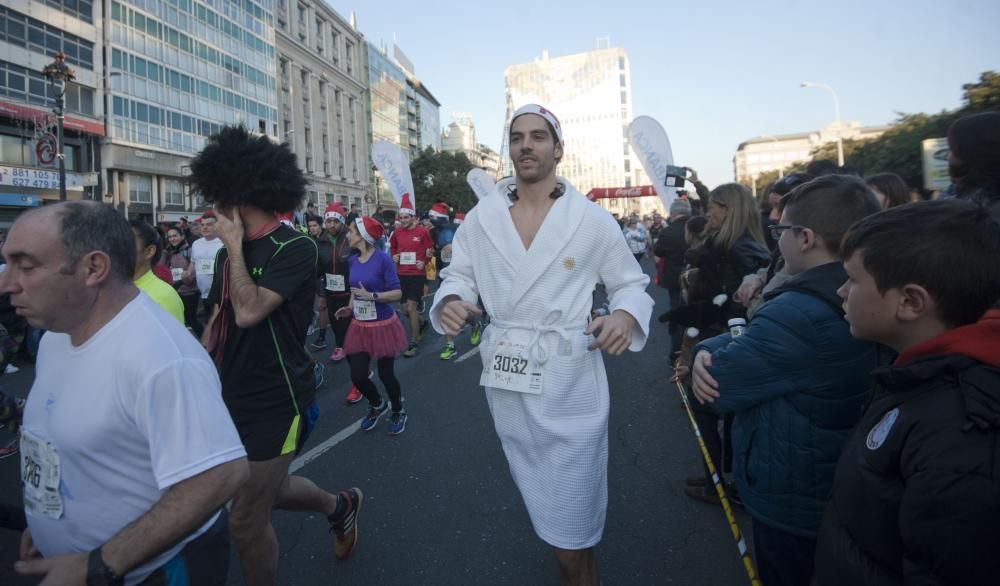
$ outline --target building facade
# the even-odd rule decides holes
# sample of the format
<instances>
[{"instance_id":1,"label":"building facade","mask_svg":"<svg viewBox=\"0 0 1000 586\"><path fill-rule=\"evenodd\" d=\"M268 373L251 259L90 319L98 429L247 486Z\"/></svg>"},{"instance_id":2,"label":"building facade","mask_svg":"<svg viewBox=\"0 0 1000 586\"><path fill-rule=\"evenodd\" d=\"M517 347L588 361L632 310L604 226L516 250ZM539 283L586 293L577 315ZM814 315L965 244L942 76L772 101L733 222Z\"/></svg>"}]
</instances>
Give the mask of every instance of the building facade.
<instances>
[{"instance_id":1,"label":"building facade","mask_svg":"<svg viewBox=\"0 0 1000 586\"><path fill-rule=\"evenodd\" d=\"M322 1L294 0L278 0L275 23L278 60L280 139L289 143L309 181L308 197L321 211L329 201L338 201L347 208L354 203L366 214L375 196L369 194L370 142L365 103L368 83L363 64L364 39L352 23L347 21Z\"/></svg>"},{"instance_id":2,"label":"building facade","mask_svg":"<svg viewBox=\"0 0 1000 586\"><path fill-rule=\"evenodd\" d=\"M843 140L865 140L878 137L886 131L889 127L862 127L857 121L838 125L834 123L818 131L773 136L765 135L746 140L739 145L733 159L735 180L749 185L760 174L772 171L782 173L793 164L811 160L811 152L823 145L836 142L838 135L842 136Z\"/></svg>"},{"instance_id":3,"label":"building facade","mask_svg":"<svg viewBox=\"0 0 1000 586\"><path fill-rule=\"evenodd\" d=\"M278 140L277 82L273 0L218 1L214 0L109 0L110 13L105 16L104 60L110 65L106 78L107 138L101 150L106 182L105 200L116 205L130 217L155 222L172 222L205 206L188 195L183 182L191 157L202 149L208 137L220 130L223 125L243 124L254 132Z\"/></svg>"},{"instance_id":4,"label":"building facade","mask_svg":"<svg viewBox=\"0 0 1000 586\"><path fill-rule=\"evenodd\" d=\"M456 112L453 116L453 122L449 124L442 133L441 142L441 150L449 152L464 152L472 164L483 169L493 178L499 178L501 167L500 155L486 145L478 142L475 128L470 113Z\"/></svg>"},{"instance_id":5,"label":"building facade","mask_svg":"<svg viewBox=\"0 0 1000 586\"><path fill-rule=\"evenodd\" d=\"M527 103L538 103L550 109L558 116L562 126L566 151L557 171L584 193L595 187L630 187L649 183L628 143L628 127L632 120L632 99L629 58L623 48L607 48L561 57L550 57L547 51L533 62L509 66L504 70L507 99L507 135L513 111ZM510 174L510 164L506 146L500 150L506 174Z\"/></svg>"},{"instance_id":6,"label":"building facade","mask_svg":"<svg viewBox=\"0 0 1000 586\"><path fill-rule=\"evenodd\" d=\"M101 56L103 5L87 0L5 0L0 7L0 228L7 229L21 210L60 199L55 115L51 112L55 102L55 91L41 71L61 51L65 56L65 63L75 71L75 79L65 87L64 153L67 176L67 199L94 199L103 191L95 172L100 168L100 141L105 132L103 123L104 109L101 98L101 79L104 74Z\"/></svg>"}]
</instances>

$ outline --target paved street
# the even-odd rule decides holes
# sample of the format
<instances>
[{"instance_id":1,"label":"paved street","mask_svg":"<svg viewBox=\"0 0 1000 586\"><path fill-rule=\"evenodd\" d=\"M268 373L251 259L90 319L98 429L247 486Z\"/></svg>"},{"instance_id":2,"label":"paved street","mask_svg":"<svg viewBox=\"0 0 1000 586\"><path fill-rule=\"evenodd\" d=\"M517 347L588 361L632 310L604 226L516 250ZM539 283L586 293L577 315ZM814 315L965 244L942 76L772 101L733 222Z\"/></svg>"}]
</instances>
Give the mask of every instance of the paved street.
<instances>
[{"instance_id":1,"label":"paved street","mask_svg":"<svg viewBox=\"0 0 1000 586\"><path fill-rule=\"evenodd\" d=\"M279 585L367 584L372 585L461 585L558 584L555 563L548 547L536 537L497 440L482 390L477 386L481 363L477 352L469 356L468 334L458 338L460 361L443 362L437 357L444 340L431 331L415 358L396 361L410 418L403 436L386 436L384 422L373 432L348 434L365 410L364 402L349 407L342 401L350 385L346 363L328 366L327 381L319 394L322 416L303 454L336 443L299 470L330 491L358 485L366 494L358 548L348 561L335 561L325 520L313 515L279 512L273 517L281 546ZM748 583L721 510L684 497L682 479L700 470L697 446L675 388L668 384L668 334L655 318L667 305L666 291L651 285L649 291L657 301L651 339L644 352L606 359L611 385L609 504L605 536L597 551L604 584L742 585ZM0 583L11 586L34 583L13 577L11 566L17 555L17 535L0 530ZM17 458L0 460L0 500L19 503ZM6 390L24 396L32 381L30 367L3 379ZM228 584L243 584L234 556ZM746 515L739 517L745 531L750 527Z\"/></svg>"}]
</instances>

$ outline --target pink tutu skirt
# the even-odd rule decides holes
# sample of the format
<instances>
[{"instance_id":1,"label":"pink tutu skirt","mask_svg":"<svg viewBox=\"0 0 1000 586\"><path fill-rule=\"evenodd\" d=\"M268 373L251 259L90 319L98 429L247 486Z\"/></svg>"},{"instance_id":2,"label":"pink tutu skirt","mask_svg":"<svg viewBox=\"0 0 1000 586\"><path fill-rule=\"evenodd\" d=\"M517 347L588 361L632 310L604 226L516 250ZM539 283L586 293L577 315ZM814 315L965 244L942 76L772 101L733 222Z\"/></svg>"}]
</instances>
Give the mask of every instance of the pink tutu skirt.
<instances>
[{"instance_id":1,"label":"pink tutu skirt","mask_svg":"<svg viewBox=\"0 0 1000 586\"><path fill-rule=\"evenodd\" d=\"M408 341L404 329L397 315L393 313L391 317L385 320L369 321L352 320L347 333L343 351L348 355L366 353L373 359L396 356L408 347Z\"/></svg>"}]
</instances>

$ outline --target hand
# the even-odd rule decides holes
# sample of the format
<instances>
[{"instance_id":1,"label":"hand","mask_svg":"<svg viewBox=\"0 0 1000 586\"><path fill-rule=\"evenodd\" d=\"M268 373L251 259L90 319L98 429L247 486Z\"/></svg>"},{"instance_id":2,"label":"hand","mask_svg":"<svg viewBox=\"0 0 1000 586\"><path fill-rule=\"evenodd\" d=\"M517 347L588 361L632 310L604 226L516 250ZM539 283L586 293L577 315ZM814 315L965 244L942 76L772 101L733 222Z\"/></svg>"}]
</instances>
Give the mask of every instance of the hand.
<instances>
[{"instance_id":1,"label":"hand","mask_svg":"<svg viewBox=\"0 0 1000 586\"><path fill-rule=\"evenodd\" d=\"M20 542L19 559L26 561L34 559L41 559L42 556L40 552L34 545L30 528L23 530Z\"/></svg>"},{"instance_id":2,"label":"hand","mask_svg":"<svg viewBox=\"0 0 1000 586\"><path fill-rule=\"evenodd\" d=\"M86 585L88 563L88 553L81 554L63 555L48 559L39 558L30 560L22 560L15 563L14 568L16 573L23 576L39 576L44 578L38 586L72 586L77 585L82 586Z\"/></svg>"},{"instance_id":3,"label":"hand","mask_svg":"<svg viewBox=\"0 0 1000 586\"><path fill-rule=\"evenodd\" d=\"M400 255L398 254L394 255L392 257L393 262L398 265L400 262Z\"/></svg>"},{"instance_id":4,"label":"hand","mask_svg":"<svg viewBox=\"0 0 1000 586\"><path fill-rule=\"evenodd\" d=\"M231 219L217 209L216 218L217 218L216 227L217 234L222 240L227 249L232 250L237 247L242 247L242 243L244 235L244 227L238 207L233 206L230 210L233 219Z\"/></svg>"},{"instance_id":5,"label":"hand","mask_svg":"<svg viewBox=\"0 0 1000 586\"><path fill-rule=\"evenodd\" d=\"M456 298L445 302L441 311L441 324L447 336L457 336L463 327L471 320L473 316L482 316L483 312L477 305L466 302L456 297Z\"/></svg>"},{"instance_id":6,"label":"hand","mask_svg":"<svg viewBox=\"0 0 1000 586\"><path fill-rule=\"evenodd\" d=\"M351 288L352 293L354 298L365 301L374 301L374 294L367 291L361 281L358 288Z\"/></svg>"},{"instance_id":7,"label":"hand","mask_svg":"<svg viewBox=\"0 0 1000 586\"><path fill-rule=\"evenodd\" d=\"M695 183L699 182L699 180L697 172L693 169L689 167L684 167L688 170L689 175L688 179L693 183Z\"/></svg>"},{"instance_id":8,"label":"hand","mask_svg":"<svg viewBox=\"0 0 1000 586\"><path fill-rule=\"evenodd\" d=\"M734 295L735 300L745 306L749 306L750 301L758 295L762 289L764 284L762 279L756 275L747 275Z\"/></svg>"},{"instance_id":9,"label":"hand","mask_svg":"<svg viewBox=\"0 0 1000 586\"><path fill-rule=\"evenodd\" d=\"M690 367L685 365L676 365L674 368L674 378L679 380L687 378L691 372Z\"/></svg>"},{"instance_id":10,"label":"hand","mask_svg":"<svg viewBox=\"0 0 1000 586\"><path fill-rule=\"evenodd\" d=\"M612 355L620 355L628 348L631 342L631 334L636 324L635 318L623 310L615 310L611 315L600 317L592 321L584 333L589 336L599 329L601 334L588 346L588 350L600 349Z\"/></svg>"},{"instance_id":11,"label":"hand","mask_svg":"<svg viewBox=\"0 0 1000 586\"><path fill-rule=\"evenodd\" d=\"M342 319L352 316L352 310L350 306L340 308L335 312L334 316L337 320Z\"/></svg>"},{"instance_id":12,"label":"hand","mask_svg":"<svg viewBox=\"0 0 1000 586\"><path fill-rule=\"evenodd\" d=\"M417 270L423 270L425 266L425 263L421 261L416 261L415 267L416 265Z\"/></svg>"},{"instance_id":13,"label":"hand","mask_svg":"<svg viewBox=\"0 0 1000 586\"><path fill-rule=\"evenodd\" d=\"M712 366L711 354L708 351L702 350L695 355L692 366L692 389L695 396L701 404L708 403L713 403L720 395L718 388L718 383L709 373L707 369Z\"/></svg>"}]
</instances>

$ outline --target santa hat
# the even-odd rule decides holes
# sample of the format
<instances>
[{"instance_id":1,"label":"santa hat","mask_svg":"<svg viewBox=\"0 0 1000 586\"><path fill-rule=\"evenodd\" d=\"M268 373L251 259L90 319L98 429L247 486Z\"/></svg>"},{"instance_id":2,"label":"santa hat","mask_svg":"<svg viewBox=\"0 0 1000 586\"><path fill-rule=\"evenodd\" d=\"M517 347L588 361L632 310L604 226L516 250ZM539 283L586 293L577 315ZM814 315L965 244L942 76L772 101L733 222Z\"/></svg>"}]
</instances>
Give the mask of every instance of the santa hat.
<instances>
[{"instance_id":1,"label":"santa hat","mask_svg":"<svg viewBox=\"0 0 1000 586\"><path fill-rule=\"evenodd\" d=\"M412 201L411 193L407 192L404 192L401 198L401 201L399 205L399 213L404 214L415 215L415 207Z\"/></svg>"},{"instance_id":2,"label":"santa hat","mask_svg":"<svg viewBox=\"0 0 1000 586\"><path fill-rule=\"evenodd\" d=\"M459 212L455 214L454 223L456 224L460 224L464 222L465 218L465 214L460 212Z\"/></svg>"},{"instance_id":3,"label":"santa hat","mask_svg":"<svg viewBox=\"0 0 1000 586\"><path fill-rule=\"evenodd\" d=\"M216 219L216 214L213 209L208 209L203 212L201 219L210 218Z\"/></svg>"},{"instance_id":4,"label":"santa hat","mask_svg":"<svg viewBox=\"0 0 1000 586\"><path fill-rule=\"evenodd\" d=\"M367 242L372 245L383 236L384 230L380 222L370 217L358 217L355 221L356 226L360 236Z\"/></svg>"},{"instance_id":5,"label":"santa hat","mask_svg":"<svg viewBox=\"0 0 1000 586\"><path fill-rule=\"evenodd\" d=\"M449 208L447 204L443 202L436 202L431 208L428 213L431 218L448 218L449 214Z\"/></svg>"},{"instance_id":6,"label":"santa hat","mask_svg":"<svg viewBox=\"0 0 1000 586\"><path fill-rule=\"evenodd\" d=\"M556 142L563 143L563 138L561 125L557 117L550 111L541 105L535 104L528 104L521 107L515 111L511 119L511 128L516 119L521 116L527 114L534 114L540 116L548 122L556 133Z\"/></svg>"},{"instance_id":7,"label":"santa hat","mask_svg":"<svg viewBox=\"0 0 1000 586\"><path fill-rule=\"evenodd\" d=\"M293 221L294 216L293 212L285 212L287 213L278 214L277 217L281 223L293 228L294 228L294 219Z\"/></svg>"},{"instance_id":8,"label":"santa hat","mask_svg":"<svg viewBox=\"0 0 1000 586\"><path fill-rule=\"evenodd\" d=\"M342 205L337 202L332 202L327 205L324 215L324 220L333 218L342 223L345 223L345 211Z\"/></svg>"}]
</instances>

